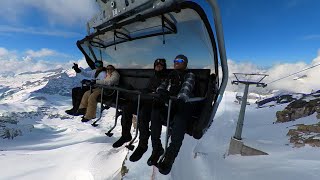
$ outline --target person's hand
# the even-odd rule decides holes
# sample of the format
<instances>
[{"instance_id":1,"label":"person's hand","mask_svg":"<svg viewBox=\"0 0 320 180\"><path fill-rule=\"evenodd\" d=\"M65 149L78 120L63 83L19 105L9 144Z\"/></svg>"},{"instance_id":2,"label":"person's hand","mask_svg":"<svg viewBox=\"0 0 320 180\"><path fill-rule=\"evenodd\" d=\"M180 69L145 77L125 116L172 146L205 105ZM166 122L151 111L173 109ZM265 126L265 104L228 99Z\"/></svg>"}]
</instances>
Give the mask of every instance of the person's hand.
<instances>
[{"instance_id":1,"label":"person's hand","mask_svg":"<svg viewBox=\"0 0 320 180\"><path fill-rule=\"evenodd\" d=\"M159 98L162 102L167 103L168 102L170 98L170 95L169 91L165 90L159 90L158 93L160 96Z\"/></svg>"},{"instance_id":2,"label":"person's hand","mask_svg":"<svg viewBox=\"0 0 320 180\"><path fill-rule=\"evenodd\" d=\"M96 84L96 80L91 80L90 83L91 87L92 86Z\"/></svg>"},{"instance_id":3,"label":"person's hand","mask_svg":"<svg viewBox=\"0 0 320 180\"><path fill-rule=\"evenodd\" d=\"M71 68L73 69L77 72L75 73L80 73L81 71L78 66L78 64L74 63L73 67Z\"/></svg>"},{"instance_id":4,"label":"person's hand","mask_svg":"<svg viewBox=\"0 0 320 180\"><path fill-rule=\"evenodd\" d=\"M86 85L90 85L91 81L87 79L83 79L81 82L81 83Z\"/></svg>"}]
</instances>

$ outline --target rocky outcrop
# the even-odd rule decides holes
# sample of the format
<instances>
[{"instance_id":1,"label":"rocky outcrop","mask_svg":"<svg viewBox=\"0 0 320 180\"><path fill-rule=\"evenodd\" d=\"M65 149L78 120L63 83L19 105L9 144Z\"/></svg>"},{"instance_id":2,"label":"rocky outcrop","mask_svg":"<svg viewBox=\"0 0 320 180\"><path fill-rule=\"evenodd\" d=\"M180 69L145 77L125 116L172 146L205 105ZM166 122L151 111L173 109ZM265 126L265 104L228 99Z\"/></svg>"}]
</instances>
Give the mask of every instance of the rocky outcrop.
<instances>
[{"instance_id":1,"label":"rocky outcrop","mask_svg":"<svg viewBox=\"0 0 320 180\"><path fill-rule=\"evenodd\" d=\"M287 132L287 136L290 136L290 144L291 142L294 146L295 147L302 147L306 145L306 144L311 146L314 147L320 147L320 124L316 124L310 125L299 124L296 129L290 129L288 133Z\"/></svg>"},{"instance_id":2,"label":"rocky outcrop","mask_svg":"<svg viewBox=\"0 0 320 180\"><path fill-rule=\"evenodd\" d=\"M313 113L318 112L318 113L317 117L320 118L320 114L319 116L320 110L320 98L316 98L310 99L303 98L290 103L283 111L279 111L276 113L277 121L278 122L284 122L293 121L300 118L312 115Z\"/></svg>"}]
</instances>

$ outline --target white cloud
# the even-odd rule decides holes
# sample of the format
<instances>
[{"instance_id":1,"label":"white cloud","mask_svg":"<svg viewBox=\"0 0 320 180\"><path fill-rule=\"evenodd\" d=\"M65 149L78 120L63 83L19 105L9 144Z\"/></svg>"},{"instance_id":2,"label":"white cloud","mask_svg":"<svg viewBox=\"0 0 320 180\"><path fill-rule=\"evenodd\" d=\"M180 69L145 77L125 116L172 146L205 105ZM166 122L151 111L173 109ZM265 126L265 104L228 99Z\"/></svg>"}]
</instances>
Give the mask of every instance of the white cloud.
<instances>
[{"instance_id":1,"label":"white cloud","mask_svg":"<svg viewBox=\"0 0 320 180\"><path fill-rule=\"evenodd\" d=\"M17 52L13 50L11 51L3 47L0 47L0 60L9 59L16 59L17 57Z\"/></svg>"},{"instance_id":2,"label":"white cloud","mask_svg":"<svg viewBox=\"0 0 320 180\"><path fill-rule=\"evenodd\" d=\"M0 0L0 14L4 19L8 19L10 21L16 21L22 18L25 13L32 10L32 11L37 10L44 14L44 15L48 20L51 24L74 24L88 20L92 15L97 13L97 9L95 1L89 0L76 0L78 1L70 0L23 0L25 1L17 0Z\"/></svg>"},{"instance_id":3,"label":"white cloud","mask_svg":"<svg viewBox=\"0 0 320 180\"><path fill-rule=\"evenodd\" d=\"M6 49L2 47L0 47L0 57L3 56L7 56L9 53L10 52Z\"/></svg>"},{"instance_id":4,"label":"white cloud","mask_svg":"<svg viewBox=\"0 0 320 180\"><path fill-rule=\"evenodd\" d=\"M53 56L59 54L56 51L45 48L40 49L42 50L36 51L32 50L28 50L26 51L26 55L31 58L37 58L42 57Z\"/></svg>"},{"instance_id":5,"label":"white cloud","mask_svg":"<svg viewBox=\"0 0 320 180\"><path fill-rule=\"evenodd\" d=\"M318 80L320 73L320 65L314 68L289 77L269 84L268 83L274 81L302 70L320 63L320 54L309 64L303 62L291 63L279 64L275 65L270 68L266 69L259 68L255 65L251 63L236 63L229 59L229 82L227 88L229 90L243 91L243 86L239 86L231 85L231 80L235 80L235 79L232 73L240 72L247 73L258 73L256 72L264 73L269 75L263 82L269 85L263 91L274 90L282 90L292 92L296 92L309 93L313 90L320 90L320 84ZM261 89L254 86L250 86L250 91L261 91ZM305 76L303 75L307 75L303 78L297 80L297 77Z\"/></svg>"},{"instance_id":6,"label":"white cloud","mask_svg":"<svg viewBox=\"0 0 320 180\"><path fill-rule=\"evenodd\" d=\"M51 69L57 69L63 67L62 64L57 63L53 63L44 61L37 61L33 60L30 58L24 58L22 59L16 59L0 60L2 68L0 70L0 74L6 74L13 73L15 74L25 72L45 71Z\"/></svg>"},{"instance_id":7,"label":"white cloud","mask_svg":"<svg viewBox=\"0 0 320 180\"><path fill-rule=\"evenodd\" d=\"M0 47L0 62L1 66L0 71L0 75L7 74L15 74L25 72L46 71L46 70L62 68L65 69L70 69L72 66L72 62L80 62L86 68L86 64L84 59L71 61L67 63L54 61L55 60L49 61L41 60L41 58L47 57L51 56L49 57L67 56L67 55L60 53L54 50L43 48L39 50L28 50L22 53L19 53L17 51L13 50L9 50L3 47ZM24 57L20 57L22 56L19 54L23 54L27 56Z\"/></svg>"}]
</instances>

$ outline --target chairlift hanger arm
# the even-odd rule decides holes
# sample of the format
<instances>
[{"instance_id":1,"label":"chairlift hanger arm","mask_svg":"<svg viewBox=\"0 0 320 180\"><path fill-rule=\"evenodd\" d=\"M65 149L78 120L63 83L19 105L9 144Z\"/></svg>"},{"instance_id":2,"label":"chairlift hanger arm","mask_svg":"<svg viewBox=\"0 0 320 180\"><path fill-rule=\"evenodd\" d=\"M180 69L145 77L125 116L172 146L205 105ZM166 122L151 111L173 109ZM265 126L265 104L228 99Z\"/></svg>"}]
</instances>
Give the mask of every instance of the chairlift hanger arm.
<instances>
[{"instance_id":1,"label":"chairlift hanger arm","mask_svg":"<svg viewBox=\"0 0 320 180\"><path fill-rule=\"evenodd\" d=\"M95 69L95 65L93 61L91 59L87 54L81 45L81 44L78 40L76 44L77 46L84 56L86 60L87 63L91 69Z\"/></svg>"},{"instance_id":2,"label":"chairlift hanger arm","mask_svg":"<svg viewBox=\"0 0 320 180\"><path fill-rule=\"evenodd\" d=\"M97 59L93 50L90 44L87 44L88 47L90 52L91 52L92 55L95 61L97 61Z\"/></svg>"},{"instance_id":3,"label":"chairlift hanger arm","mask_svg":"<svg viewBox=\"0 0 320 180\"><path fill-rule=\"evenodd\" d=\"M174 32L172 33L177 33L177 28L175 24L173 24L175 23L171 21L164 15L162 15L162 19L163 23L162 26L163 26L168 29L168 30ZM168 24L169 26L169 27L165 25Z\"/></svg>"}]
</instances>

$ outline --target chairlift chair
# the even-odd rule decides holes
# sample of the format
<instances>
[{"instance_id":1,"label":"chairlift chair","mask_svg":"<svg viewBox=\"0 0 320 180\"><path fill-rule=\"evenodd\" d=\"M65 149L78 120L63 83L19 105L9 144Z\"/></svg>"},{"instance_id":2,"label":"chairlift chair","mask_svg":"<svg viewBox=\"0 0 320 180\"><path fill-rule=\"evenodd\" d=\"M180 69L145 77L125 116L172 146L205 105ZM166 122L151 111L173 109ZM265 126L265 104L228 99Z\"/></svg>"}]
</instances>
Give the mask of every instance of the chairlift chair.
<instances>
[{"instance_id":1,"label":"chairlift chair","mask_svg":"<svg viewBox=\"0 0 320 180\"><path fill-rule=\"evenodd\" d=\"M197 103L201 104L201 110L192 117L196 120L189 132L195 139L200 139L205 133L211 125L213 121L227 84L228 78L228 70L222 25L219 9L216 0L210 0L202 1L212 9L205 11L198 1L171 0L96 0L100 7L101 12L87 23L87 36L77 42L77 46L84 55L89 66L94 70L94 61L97 61L99 56L107 62L112 55L119 57L114 59L118 60L132 49L137 48L144 45L141 40L151 40L146 42L154 43L154 40L160 40L156 47L152 52L159 55L166 53L170 54L171 58L180 53L181 48L180 45L185 45L181 41L192 38L194 34L181 38L188 28L192 28L192 23L200 24L199 33L202 38L208 42L208 54L210 53L211 66L199 68L201 65L201 56L194 58L189 58L189 63L193 63L198 69L189 69L198 73L201 78L204 71L209 72L203 79L199 79L198 84L203 92L190 99L188 103ZM132 63L131 58L129 54L122 62L113 63L118 67L127 64L133 64L132 69L124 68L117 68L122 80L126 83L130 83L135 88L129 89L121 84L118 86L99 86L104 89L111 89L115 90L117 95L115 108L118 110L119 106L118 100L119 93L129 93L138 96L137 119L137 126L139 122L139 110L141 93L138 89L145 82L139 80L146 75L149 76L153 70L141 68L144 65L149 64ZM159 53L156 48L165 48L171 45L175 47ZM114 127L108 131L107 135L112 135L111 132L116 125L118 116L116 115ZM138 130L135 136L127 148L133 149L132 144L137 136ZM145 52L148 54L149 50L154 47L147 44ZM169 125L170 117L170 107L167 119L167 125ZM153 58L148 60L152 62L157 56L156 54ZM176 99L172 97L169 104ZM166 147L168 140L168 134L167 132ZM139 69L133 70L135 65ZM212 10L212 16L208 14ZM131 81L137 81L136 85ZM101 51L106 54L100 55ZM212 17L215 19L208 19Z\"/></svg>"}]
</instances>

